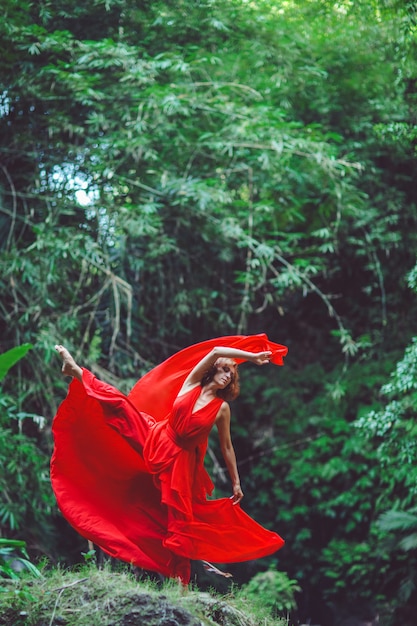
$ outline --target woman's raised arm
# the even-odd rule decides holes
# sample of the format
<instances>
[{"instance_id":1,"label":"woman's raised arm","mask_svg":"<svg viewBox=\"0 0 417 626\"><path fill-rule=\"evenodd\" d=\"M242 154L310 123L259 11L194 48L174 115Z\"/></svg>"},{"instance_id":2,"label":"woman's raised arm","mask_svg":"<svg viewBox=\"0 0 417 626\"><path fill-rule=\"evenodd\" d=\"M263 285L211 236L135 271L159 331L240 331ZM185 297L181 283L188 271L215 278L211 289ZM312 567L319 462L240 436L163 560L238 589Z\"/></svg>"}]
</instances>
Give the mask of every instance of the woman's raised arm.
<instances>
[{"instance_id":1,"label":"woman's raised arm","mask_svg":"<svg viewBox=\"0 0 417 626\"><path fill-rule=\"evenodd\" d=\"M200 383L204 375L210 367L214 365L218 358L222 358L239 359L252 362L258 365L264 365L269 363L269 358L272 354L271 351L264 351L255 353L235 348L231 348L223 346L216 346L209 353L200 360L187 377L184 383L180 393Z\"/></svg>"}]
</instances>

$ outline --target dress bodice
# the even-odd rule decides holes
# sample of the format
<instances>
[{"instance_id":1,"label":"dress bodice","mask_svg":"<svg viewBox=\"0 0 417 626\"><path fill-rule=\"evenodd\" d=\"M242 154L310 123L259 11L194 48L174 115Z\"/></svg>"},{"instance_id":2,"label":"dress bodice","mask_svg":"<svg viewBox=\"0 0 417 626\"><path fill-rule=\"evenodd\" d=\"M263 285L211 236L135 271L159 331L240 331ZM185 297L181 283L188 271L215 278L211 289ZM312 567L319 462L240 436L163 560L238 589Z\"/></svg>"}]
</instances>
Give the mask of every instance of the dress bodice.
<instances>
[{"instance_id":1,"label":"dress bodice","mask_svg":"<svg viewBox=\"0 0 417 626\"><path fill-rule=\"evenodd\" d=\"M194 407L201 392L201 386L198 386L186 393L176 398L169 417L165 420L154 424L144 445L143 456L150 472L155 474L173 467L178 464L191 462L189 456L198 456L202 464L209 434L221 405L223 401L221 398L216 397L210 402L194 412Z\"/></svg>"},{"instance_id":2,"label":"dress bodice","mask_svg":"<svg viewBox=\"0 0 417 626\"><path fill-rule=\"evenodd\" d=\"M202 386L198 385L179 397L177 397L174 403L173 408L168 420L169 432L173 432L178 444L182 447L196 446L206 440L214 423L222 402L221 398L215 397L208 403L195 411L194 408L201 393Z\"/></svg>"}]
</instances>

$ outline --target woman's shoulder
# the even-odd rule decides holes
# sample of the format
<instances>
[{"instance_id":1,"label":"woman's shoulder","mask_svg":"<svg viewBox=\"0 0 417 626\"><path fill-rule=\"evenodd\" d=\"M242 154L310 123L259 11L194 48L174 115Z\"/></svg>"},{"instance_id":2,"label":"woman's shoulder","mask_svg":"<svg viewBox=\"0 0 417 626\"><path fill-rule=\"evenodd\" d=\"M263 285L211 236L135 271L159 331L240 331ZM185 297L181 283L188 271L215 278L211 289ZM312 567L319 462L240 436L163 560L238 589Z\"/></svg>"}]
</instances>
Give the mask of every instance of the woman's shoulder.
<instances>
[{"instance_id":1,"label":"woman's shoulder","mask_svg":"<svg viewBox=\"0 0 417 626\"><path fill-rule=\"evenodd\" d=\"M229 403L225 400L222 400L222 402L219 408L217 415L216 420L223 418L230 418L231 412Z\"/></svg>"}]
</instances>

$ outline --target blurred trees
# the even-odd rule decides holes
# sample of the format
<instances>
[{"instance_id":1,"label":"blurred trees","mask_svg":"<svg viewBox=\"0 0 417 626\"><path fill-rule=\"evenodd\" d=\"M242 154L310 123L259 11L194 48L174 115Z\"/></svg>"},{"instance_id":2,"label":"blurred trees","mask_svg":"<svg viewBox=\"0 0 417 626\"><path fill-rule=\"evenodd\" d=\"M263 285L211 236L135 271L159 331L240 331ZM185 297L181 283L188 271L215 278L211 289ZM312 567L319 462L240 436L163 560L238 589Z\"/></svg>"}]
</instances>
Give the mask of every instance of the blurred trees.
<instances>
[{"instance_id":1,"label":"blurred trees","mask_svg":"<svg viewBox=\"0 0 417 626\"><path fill-rule=\"evenodd\" d=\"M2 5L0 71L0 222L1 346L3 351L29 341L35 347L4 381L4 393L23 411L50 419L66 390L52 352L55 342L65 343L97 373L127 391L138 376L178 348L212 336L266 331L270 337L291 347L284 369L255 371L243 368L243 393L235 408L235 438L250 512L285 536L288 545L277 560L303 586L305 611L313 611L312 595L330 607L364 598L394 602L383 580L390 560L379 552L378 516L388 508L411 508L414 493L406 479L412 459L393 466L381 464L379 443L356 427L356 421L378 413L383 399L378 392L414 334L415 297L405 278L415 263L416 236L415 145L416 76L413 2L404 7L393 1L356 2L211 0L171 2L121 0L16 2L5 0ZM51 438L28 419L21 432L48 457ZM2 520L3 532L26 536L28 523L22 520L17 528ZM3 404L1 421L9 428L15 409L9 400ZM237 569L243 581L260 565ZM397 422L413 438L411 420Z\"/></svg>"}]
</instances>

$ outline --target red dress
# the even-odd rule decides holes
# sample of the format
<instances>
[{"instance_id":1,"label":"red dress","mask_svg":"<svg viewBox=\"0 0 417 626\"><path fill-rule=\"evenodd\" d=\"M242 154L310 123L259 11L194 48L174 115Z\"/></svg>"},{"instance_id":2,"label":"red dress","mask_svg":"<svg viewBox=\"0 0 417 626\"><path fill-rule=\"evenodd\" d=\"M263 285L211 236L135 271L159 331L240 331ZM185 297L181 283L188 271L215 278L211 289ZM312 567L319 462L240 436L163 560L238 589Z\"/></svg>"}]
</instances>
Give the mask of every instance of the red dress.
<instances>
[{"instance_id":1,"label":"red dress","mask_svg":"<svg viewBox=\"0 0 417 626\"><path fill-rule=\"evenodd\" d=\"M198 344L179 352L143 377L128 396L94 377L92 373L83 369L83 383L75 379L71 382L67 397L61 405L53 422L54 450L51 462L51 480L58 504L64 516L81 535L98 545L111 556L170 577L180 577L186 584L190 576L190 560L204 560L222 563L245 561L268 555L281 548L284 542L280 536L262 527L228 498L209 500L214 485L204 467L208 436L222 402L218 397L194 413L193 408L201 390L200 385L178 398L178 392L192 367L215 345L226 345L256 352L271 349L273 362L280 364L287 351L286 347L270 342L264 334L248 337L225 337Z\"/></svg>"}]
</instances>

